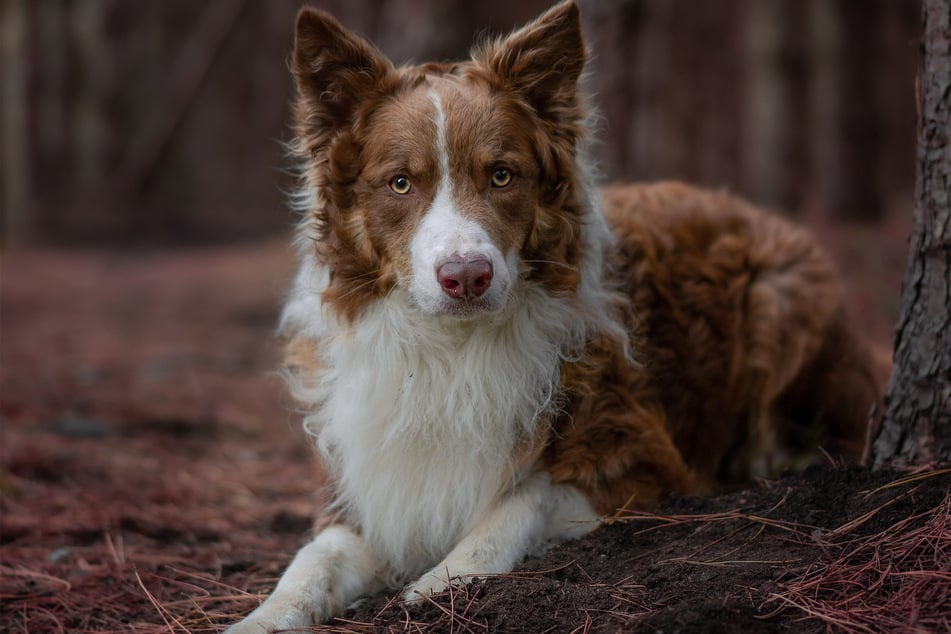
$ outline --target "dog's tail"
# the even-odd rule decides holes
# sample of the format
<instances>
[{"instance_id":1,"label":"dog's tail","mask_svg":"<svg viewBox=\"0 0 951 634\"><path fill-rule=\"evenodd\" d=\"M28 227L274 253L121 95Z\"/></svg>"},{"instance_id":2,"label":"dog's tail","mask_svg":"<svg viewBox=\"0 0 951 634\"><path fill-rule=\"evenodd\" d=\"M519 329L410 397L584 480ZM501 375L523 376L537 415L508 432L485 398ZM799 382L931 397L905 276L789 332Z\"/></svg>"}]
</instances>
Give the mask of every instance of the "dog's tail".
<instances>
[{"instance_id":1,"label":"dog's tail","mask_svg":"<svg viewBox=\"0 0 951 634\"><path fill-rule=\"evenodd\" d=\"M842 311L830 324L822 346L812 361L804 367L796 379L780 397L777 403L780 410L793 425L791 443L817 442L834 458L864 462L867 456L868 441L876 435L882 414L882 366L864 340L851 329Z\"/></svg>"},{"instance_id":2,"label":"dog's tail","mask_svg":"<svg viewBox=\"0 0 951 634\"><path fill-rule=\"evenodd\" d=\"M843 293L834 266L806 232L778 223L760 226L763 231L751 255L757 274L747 294L746 341L755 392L759 392L762 406L756 421L751 423L750 438L754 454L758 445L764 449L774 448L801 467L801 458L820 448L834 459L854 462L863 460L870 422L875 427L881 411L880 367L868 346L849 324ZM764 428L777 438L758 438L758 428Z\"/></svg>"}]
</instances>

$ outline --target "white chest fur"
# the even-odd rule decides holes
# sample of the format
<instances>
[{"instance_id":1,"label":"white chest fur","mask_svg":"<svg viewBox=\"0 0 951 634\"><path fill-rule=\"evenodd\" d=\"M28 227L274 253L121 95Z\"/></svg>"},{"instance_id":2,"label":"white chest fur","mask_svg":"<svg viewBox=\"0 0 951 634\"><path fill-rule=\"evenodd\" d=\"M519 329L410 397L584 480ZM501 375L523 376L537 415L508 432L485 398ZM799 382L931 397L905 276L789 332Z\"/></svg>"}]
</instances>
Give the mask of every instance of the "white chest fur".
<instances>
[{"instance_id":1,"label":"white chest fur","mask_svg":"<svg viewBox=\"0 0 951 634\"><path fill-rule=\"evenodd\" d=\"M440 560L458 542L502 490L512 485L510 463L518 443L534 436L538 416L551 406L565 350L575 349L584 340L584 325L564 302L525 285L502 314L488 321L469 322L425 316L398 292L372 306L352 328L341 328L330 319L319 324L301 324L307 314L312 321L318 314L290 301L284 319L320 335L322 357L327 369L315 385L298 386L297 396L314 407L305 420L335 475L337 502L370 543L391 565L396 576L413 576ZM303 302L315 296L296 294Z\"/></svg>"}]
</instances>

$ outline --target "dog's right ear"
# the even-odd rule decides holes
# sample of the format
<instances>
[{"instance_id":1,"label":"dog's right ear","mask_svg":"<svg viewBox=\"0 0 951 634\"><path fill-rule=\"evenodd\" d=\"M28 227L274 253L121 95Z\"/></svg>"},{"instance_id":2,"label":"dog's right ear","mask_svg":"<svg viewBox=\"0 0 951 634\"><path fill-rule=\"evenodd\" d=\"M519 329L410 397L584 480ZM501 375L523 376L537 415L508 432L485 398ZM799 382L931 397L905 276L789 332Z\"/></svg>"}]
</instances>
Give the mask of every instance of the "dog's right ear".
<instances>
[{"instance_id":1,"label":"dog's right ear","mask_svg":"<svg viewBox=\"0 0 951 634\"><path fill-rule=\"evenodd\" d=\"M382 95L398 82L393 64L369 42L345 29L336 19L322 11L304 7L299 12L296 19L294 49L291 66L297 89L296 117L299 134L312 152L324 146L337 130L352 123L358 105Z\"/></svg>"}]
</instances>

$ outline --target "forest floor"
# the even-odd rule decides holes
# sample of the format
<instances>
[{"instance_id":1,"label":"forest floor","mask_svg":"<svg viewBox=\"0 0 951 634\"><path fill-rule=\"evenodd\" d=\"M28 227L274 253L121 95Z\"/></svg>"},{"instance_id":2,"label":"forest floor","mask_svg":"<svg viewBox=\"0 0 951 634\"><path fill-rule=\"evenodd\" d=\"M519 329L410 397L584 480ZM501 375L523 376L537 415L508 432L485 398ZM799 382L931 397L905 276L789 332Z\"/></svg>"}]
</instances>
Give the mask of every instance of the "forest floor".
<instances>
[{"instance_id":1,"label":"forest floor","mask_svg":"<svg viewBox=\"0 0 951 634\"><path fill-rule=\"evenodd\" d=\"M273 370L279 358L273 328L294 265L283 243L172 251L27 251L3 254L0 279L0 632L215 632L259 602L306 536L322 500L320 468ZM951 619L951 512L948 472L934 471L911 475L829 465L715 498L671 498L653 513L617 517L589 536L527 561L518 571L449 592L410 610L389 595L370 598L325 631L572 632L629 631L661 632L856 631L948 632ZM859 326L876 342L885 375L905 256L906 221L891 226L839 228L813 223L842 266Z\"/></svg>"}]
</instances>

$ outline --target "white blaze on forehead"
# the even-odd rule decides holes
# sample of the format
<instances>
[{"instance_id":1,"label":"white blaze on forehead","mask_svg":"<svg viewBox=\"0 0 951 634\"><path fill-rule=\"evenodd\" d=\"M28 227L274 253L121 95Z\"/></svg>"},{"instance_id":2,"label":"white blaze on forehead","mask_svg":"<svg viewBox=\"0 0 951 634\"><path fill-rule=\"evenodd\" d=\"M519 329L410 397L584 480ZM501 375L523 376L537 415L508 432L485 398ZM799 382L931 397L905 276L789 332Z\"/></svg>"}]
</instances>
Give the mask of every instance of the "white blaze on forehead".
<instances>
[{"instance_id":1,"label":"white blaze on forehead","mask_svg":"<svg viewBox=\"0 0 951 634\"><path fill-rule=\"evenodd\" d=\"M435 109L436 137L436 144L441 174L440 189L451 187L449 157L447 142L446 125L446 119L440 96L432 89L429 95Z\"/></svg>"},{"instance_id":2,"label":"white blaze on forehead","mask_svg":"<svg viewBox=\"0 0 951 634\"><path fill-rule=\"evenodd\" d=\"M437 189L430 208L418 227L411 243L412 273L411 293L419 306L427 313L435 314L450 312L447 308L457 301L444 294L438 281L436 270L440 263L454 255L469 259L485 259L491 262L494 275L491 286L482 299L488 310L502 308L517 271L514 255L509 263L484 228L475 220L465 217L460 211L455 199L447 137L446 115L440 97L434 90L429 94L435 110L436 135L435 144L440 172Z\"/></svg>"}]
</instances>

